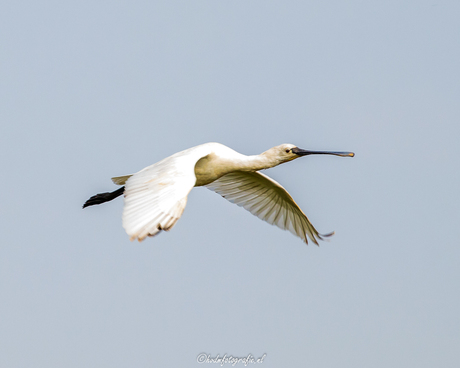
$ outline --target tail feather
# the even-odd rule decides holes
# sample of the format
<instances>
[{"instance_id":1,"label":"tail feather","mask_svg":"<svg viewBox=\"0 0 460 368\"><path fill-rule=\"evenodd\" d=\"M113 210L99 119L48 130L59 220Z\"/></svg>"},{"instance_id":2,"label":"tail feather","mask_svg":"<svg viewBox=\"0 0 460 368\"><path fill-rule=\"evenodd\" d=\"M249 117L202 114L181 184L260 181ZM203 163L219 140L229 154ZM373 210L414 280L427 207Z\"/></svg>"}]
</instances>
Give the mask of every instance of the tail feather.
<instances>
[{"instance_id":1,"label":"tail feather","mask_svg":"<svg viewBox=\"0 0 460 368\"><path fill-rule=\"evenodd\" d=\"M116 177L111 178L114 184L115 183L117 185L124 185L128 179L133 175L131 174L132 175L128 175Z\"/></svg>"},{"instance_id":2,"label":"tail feather","mask_svg":"<svg viewBox=\"0 0 460 368\"><path fill-rule=\"evenodd\" d=\"M124 193L124 186L113 192L100 193L95 195L90 198L84 203L83 208L94 205L98 205L112 200L120 196Z\"/></svg>"}]
</instances>

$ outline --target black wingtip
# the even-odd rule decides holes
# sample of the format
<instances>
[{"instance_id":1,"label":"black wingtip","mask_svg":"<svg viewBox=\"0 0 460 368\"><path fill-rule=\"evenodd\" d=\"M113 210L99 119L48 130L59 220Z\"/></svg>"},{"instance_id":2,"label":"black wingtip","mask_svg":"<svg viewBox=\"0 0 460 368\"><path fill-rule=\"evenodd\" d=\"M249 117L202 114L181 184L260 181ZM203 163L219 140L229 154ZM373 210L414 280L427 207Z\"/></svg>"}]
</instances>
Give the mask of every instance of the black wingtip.
<instances>
[{"instance_id":1,"label":"black wingtip","mask_svg":"<svg viewBox=\"0 0 460 368\"><path fill-rule=\"evenodd\" d=\"M124 186L113 192L100 193L95 195L91 197L84 203L82 207L83 209L90 206L97 205L110 201L116 198L124 193L124 189L125 187Z\"/></svg>"}]
</instances>

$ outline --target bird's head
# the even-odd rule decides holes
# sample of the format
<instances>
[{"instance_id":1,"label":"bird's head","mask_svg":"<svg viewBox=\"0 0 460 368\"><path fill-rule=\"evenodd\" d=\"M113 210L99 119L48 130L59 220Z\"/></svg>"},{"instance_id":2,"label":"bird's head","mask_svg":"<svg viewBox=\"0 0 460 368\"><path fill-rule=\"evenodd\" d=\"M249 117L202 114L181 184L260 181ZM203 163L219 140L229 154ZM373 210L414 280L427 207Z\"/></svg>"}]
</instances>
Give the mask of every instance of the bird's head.
<instances>
[{"instance_id":1,"label":"bird's head","mask_svg":"<svg viewBox=\"0 0 460 368\"><path fill-rule=\"evenodd\" d=\"M276 146L265 152L266 155L273 159L277 160L279 164L290 161L303 156L318 154L323 154L334 155L344 157L354 157L354 152L347 152L325 151L313 151L301 149L296 146L292 144L281 144L283 145Z\"/></svg>"}]
</instances>

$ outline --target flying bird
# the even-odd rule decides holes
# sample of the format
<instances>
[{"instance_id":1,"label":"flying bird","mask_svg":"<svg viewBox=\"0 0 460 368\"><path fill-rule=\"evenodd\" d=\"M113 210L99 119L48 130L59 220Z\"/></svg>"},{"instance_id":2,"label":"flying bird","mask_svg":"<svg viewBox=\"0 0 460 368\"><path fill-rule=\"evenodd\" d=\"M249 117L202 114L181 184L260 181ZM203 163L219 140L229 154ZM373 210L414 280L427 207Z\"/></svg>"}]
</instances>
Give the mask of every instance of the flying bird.
<instances>
[{"instance_id":1,"label":"flying bird","mask_svg":"<svg viewBox=\"0 0 460 368\"><path fill-rule=\"evenodd\" d=\"M188 195L193 187L203 186L214 191L231 202L244 208L261 219L284 230L288 230L308 244L308 238L318 245L317 239L333 235L334 233L320 234L283 186L260 171L304 156L318 154L334 155L344 157L354 157L353 152L312 151L301 149L292 144L283 144L272 148L258 155L245 156L224 145L217 143L207 143L174 154L134 174L111 178L113 182L122 187L113 192L96 194L86 201L83 208L112 200L124 194L124 206L122 218L123 226L131 240L143 241L147 236L154 236L163 230L168 231L174 226L181 216L186 205Z\"/></svg>"}]
</instances>

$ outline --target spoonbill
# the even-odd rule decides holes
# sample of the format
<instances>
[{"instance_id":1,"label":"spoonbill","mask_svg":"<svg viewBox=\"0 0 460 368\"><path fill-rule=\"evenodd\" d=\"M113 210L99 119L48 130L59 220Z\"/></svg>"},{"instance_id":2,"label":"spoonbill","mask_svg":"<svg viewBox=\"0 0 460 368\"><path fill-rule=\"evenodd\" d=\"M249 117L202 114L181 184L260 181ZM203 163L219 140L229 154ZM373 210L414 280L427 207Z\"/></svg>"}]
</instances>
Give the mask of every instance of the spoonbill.
<instances>
[{"instance_id":1,"label":"spoonbill","mask_svg":"<svg viewBox=\"0 0 460 368\"><path fill-rule=\"evenodd\" d=\"M168 231L174 226L181 216L186 205L188 194L194 186L204 186L216 192L231 202L244 208L261 219L284 230L288 230L308 244L307 236L318 246L318 240L335 233L320 234L283 186L259 171L267 169L303 156L318 154L334 155L344 157L354 157L354 152L308 151L291 144L283 144L272 148L258 155L245 156L224 145L217 143L207 143L174 154L134 174L111 178L113 183L123 186L114 192L101 193L93 196L84 203L83 208L113 200L124 193L124 206L122 218L123 226L131 240L143 241L147 236L154 236L163 230Z\"/></svg>"}]
</instances>

